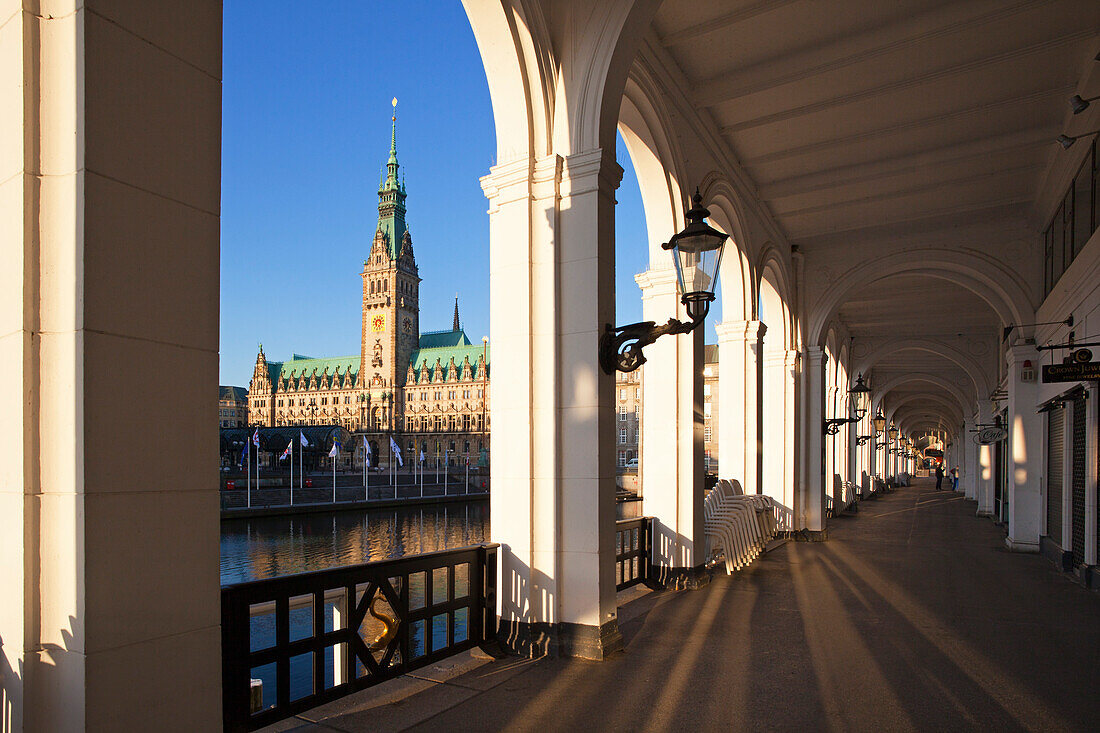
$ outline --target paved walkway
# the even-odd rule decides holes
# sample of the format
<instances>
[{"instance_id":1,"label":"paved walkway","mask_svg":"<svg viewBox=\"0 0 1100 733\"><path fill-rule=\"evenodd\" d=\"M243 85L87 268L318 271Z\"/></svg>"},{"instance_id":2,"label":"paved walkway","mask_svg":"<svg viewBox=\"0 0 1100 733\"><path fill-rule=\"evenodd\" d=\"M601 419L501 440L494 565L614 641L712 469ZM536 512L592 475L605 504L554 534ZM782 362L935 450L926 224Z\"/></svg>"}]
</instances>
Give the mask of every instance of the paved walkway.
<instances>
[{"instance_id":1,"label":"paved walkway","mask_svg":"<svg viewBox=\"0 0 1100 733\"><path fill-rule=\"evenodd\" d=\"M1039 556L1014 554L1004 549L1003 532L988 520L974 517L975 504L947 491L935 492L929 480L918 480L913 487L861 504L858 516L834 519L827 543L788 543L733 577L720 575L706 588L694 592L646 594L620 609L626 651L600 663L564 659L508 660L488 663L440 683L430 681L432 670L368 690L283 723L282 730L550 731L815 730L1097 730L1100 710L1100 596L1075 584Z\"/></svg>"}]
</instances>

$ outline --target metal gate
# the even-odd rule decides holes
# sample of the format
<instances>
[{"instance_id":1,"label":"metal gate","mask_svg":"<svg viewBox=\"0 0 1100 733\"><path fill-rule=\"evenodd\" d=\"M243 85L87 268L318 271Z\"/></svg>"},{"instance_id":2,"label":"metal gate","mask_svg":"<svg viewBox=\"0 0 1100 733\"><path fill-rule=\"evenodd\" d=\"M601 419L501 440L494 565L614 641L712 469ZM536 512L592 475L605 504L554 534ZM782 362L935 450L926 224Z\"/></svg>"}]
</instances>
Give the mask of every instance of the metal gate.
<instances>
[{"instance_id":1,"label":"metal gate","mask_svg":"<svg viewBox=\"0 0 1100 733\"><path fill-rule=\"evenodd\" d=\"M1064 407L1059 406L1048 410L1047 470L1046 475L1046 506L1047 534L1059 547L1063 547L1062 527L1063 515L1063 460L1065 412Z\"/></svg>"},{"instance_id":2,"label":"metal gate","mask_svg":"<svg viewBox=\"0 0 1100 733\"><path fill-rule=\"evenodd\" d=\"M1079 393L1073 398L1072 453L1071 469L1072 493L1072 550L1074 565L1078 566L1084 563L1085 533L1085 492L1086 470L1086 402L1084 393Z\"/></svg>"}]
</instances>

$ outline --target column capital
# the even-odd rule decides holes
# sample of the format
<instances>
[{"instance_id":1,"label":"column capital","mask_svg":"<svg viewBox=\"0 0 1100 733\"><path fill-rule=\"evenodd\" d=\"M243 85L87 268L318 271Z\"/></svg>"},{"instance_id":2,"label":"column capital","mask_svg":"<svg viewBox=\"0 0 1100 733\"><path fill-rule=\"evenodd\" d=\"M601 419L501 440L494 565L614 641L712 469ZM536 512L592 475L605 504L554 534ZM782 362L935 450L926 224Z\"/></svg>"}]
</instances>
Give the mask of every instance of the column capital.
<instances>
[{"instance_id":1,"label":"column capital","mask_svg":"<svg viewBox=\"0 0 1100 733\"><path fill-rule=\"evenodd\" d=\"M767 330L767 326L762 321L727 321L715 324L715 329L720 343L752 342L763 338Z\"/></svg>"},{"instance_id":2,"label":"column capital","mask_svg":"<svg viewBox=\"0 0 1100 733\"><path fill-rule=\"evenodd\" d=\"M1040 355L1034 344L1018 343L1011 345L1006 354L1007 363L1010 367L1025 360L1038 360Z\"/></svg>"},{"instance_id":3,"label":"column capital","mask_svg":"<svg viewBox=\"0 0 1100 733\"><path fill-rule=\"evenodd\" d=\"M617 190L623 175L623 170L613 158L600 149L593 150L577 153L565 157L562 175L563 187L563 196L574 196L598 190L602 188L607 191Z\"/></svg>"},{"instance_id":4,"label":"column capital","mask_svg":"<svg viewBox=\"0 0 1100 733\"><path fill-rule=\"evenodd\" d=\"M672 267L655 269L651 268L635 276L635 281L643 292L643 298L661 295L676 294L677 279L675 271Z\"/></svg>"}]
</instances>

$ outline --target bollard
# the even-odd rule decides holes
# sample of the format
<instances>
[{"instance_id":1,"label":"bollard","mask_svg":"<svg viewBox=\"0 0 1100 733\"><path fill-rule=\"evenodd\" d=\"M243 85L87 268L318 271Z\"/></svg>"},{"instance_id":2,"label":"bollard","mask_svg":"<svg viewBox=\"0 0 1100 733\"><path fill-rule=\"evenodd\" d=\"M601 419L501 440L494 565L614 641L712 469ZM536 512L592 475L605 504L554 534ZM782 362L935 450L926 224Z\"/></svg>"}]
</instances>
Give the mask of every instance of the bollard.
<instances>
[{"instance_id":1,"label":"bollard","mask_svg":"<svg viewBox=\"0 0 1100 733\"><path fill-rule=\"evenodd\" d=\"M263 683L261 679L252 678L250 682L250 713L254 714L260 711L263 706Z\"/></svg>"}]
</instances>

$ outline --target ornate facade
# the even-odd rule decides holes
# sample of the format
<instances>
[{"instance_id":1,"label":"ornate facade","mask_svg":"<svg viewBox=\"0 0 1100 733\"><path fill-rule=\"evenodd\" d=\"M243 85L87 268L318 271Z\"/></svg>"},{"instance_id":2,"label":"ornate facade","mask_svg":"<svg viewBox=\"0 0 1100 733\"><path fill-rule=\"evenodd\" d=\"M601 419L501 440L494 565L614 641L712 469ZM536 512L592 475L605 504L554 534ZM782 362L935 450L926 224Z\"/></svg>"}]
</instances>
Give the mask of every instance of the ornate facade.
<instances>
[{"instance_id":1,"label":"ornate facade","mask_svg":"<svg viewBox=\"0 0 1100 733\"><path fill-rule=\"evenodd\" d=\"M269 361L260 346L248 395L250 425L267 426L333 424L367 437L376 460L389 454L389 437L393 435L408 459L423 450L430 464L449 456L455 464L469 458L472 466L487 457L488 443L489 350L487 340L474 345L461 328L457 296L451 330L421 333L419 317L419 278L411 235L405 222L406 189L396 154L396 123L394 118L389 157L379 180L378 224L362 271L361 348L358 356L315 358L294 354L287 361ZM356 440L357 460L361 460L361 441Z\"/></svg>"}]
</instances>

